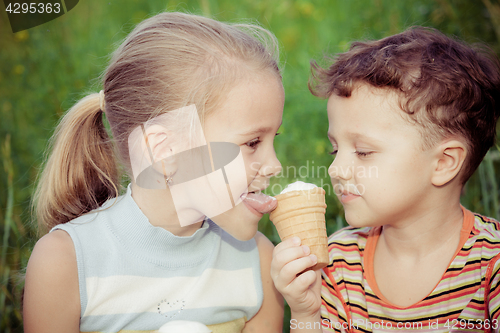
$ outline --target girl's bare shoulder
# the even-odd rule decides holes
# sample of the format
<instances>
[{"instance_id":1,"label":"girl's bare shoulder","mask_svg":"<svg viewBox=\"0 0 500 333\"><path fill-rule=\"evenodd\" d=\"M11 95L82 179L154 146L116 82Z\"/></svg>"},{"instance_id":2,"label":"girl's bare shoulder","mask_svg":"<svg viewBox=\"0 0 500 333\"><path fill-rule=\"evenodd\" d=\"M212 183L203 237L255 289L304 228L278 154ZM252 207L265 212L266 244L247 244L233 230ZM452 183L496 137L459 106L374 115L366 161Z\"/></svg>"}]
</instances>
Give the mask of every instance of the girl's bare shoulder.
<instances>
[{"instance_id":1,"label":"girl's bare shoulder","mask_svg":"<svg viewBox=\"0 0 500 333\"><path fill-rule=\"evenodd\" d=\"M23 312L25 332L53 332L57 331L74 332L79 332L80 306L80 301L78 279L78 273L75 250L70 236L65 231L57 230L42 237L36 244L29 260L26 273Z\"/></svg>"}]
</instances>

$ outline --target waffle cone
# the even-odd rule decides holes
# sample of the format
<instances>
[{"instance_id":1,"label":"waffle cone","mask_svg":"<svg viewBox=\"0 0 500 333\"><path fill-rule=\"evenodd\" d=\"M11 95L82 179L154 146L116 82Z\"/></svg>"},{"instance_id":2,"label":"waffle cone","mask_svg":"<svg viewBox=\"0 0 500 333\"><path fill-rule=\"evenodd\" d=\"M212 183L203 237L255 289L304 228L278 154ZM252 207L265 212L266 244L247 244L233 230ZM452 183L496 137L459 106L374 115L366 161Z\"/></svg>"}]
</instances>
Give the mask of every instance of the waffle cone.
<instances>
[{"instance_id":1,"label":"waffle cone","mask_svg":"<svg viewBox=\"0 0 500 333\"><path fill-rule=\"evenodd\" d=\"M311 190L299 191L292 191L282 194L280 194L275 197L278 201L277 207L270 215L270 219L274 224L282 241L292 237L297 236L301 239L302 245L306 245L311 249L311 254L315 254L318 260L316 265L311 268L314 270L321 269L327 265L329 261L328 250L328 242L326 230L325 217L326 208L325 199L325 192L320 186Z\"/></svg>"}]
</instances>

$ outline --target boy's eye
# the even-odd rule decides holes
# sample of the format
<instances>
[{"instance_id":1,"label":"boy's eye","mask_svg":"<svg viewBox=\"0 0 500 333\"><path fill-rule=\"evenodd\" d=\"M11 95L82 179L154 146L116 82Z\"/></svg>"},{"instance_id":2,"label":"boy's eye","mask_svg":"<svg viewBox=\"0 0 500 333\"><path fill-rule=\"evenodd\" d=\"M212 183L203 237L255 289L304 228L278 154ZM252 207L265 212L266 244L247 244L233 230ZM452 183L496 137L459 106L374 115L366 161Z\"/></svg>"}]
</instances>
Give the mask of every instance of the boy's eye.
<instances>
[{"instance_id":1,"label":"boy's eye","mask_svg":"<svg viewBox=\"0 0 500 333\"><path fill-rule=\"evenodd\" d=\"M281 134L281 133L278 132L274 135L277 136Z\"/></svg>"},{"instance_id":2,"label":"boy's eye","mask_svg":"<svg viewBox=\"0 0 500 333\"><path fill-rule=\"evenodd\" d=\"M261 141L259 138L255 138L257 139L254 139L244 144L247 146L253 149L255 149Z\"/></svg>"},{"instance_id":3,"label":"boy's eye","mask_svg":"<svg viewBox=\"0 0 500 333\"><path fill-rule=\"evenodd\" d=\"M374 152L369 152L355 151L356 154L361 157L365 157L370 155Z\"/></svg>"},{"instance_id":4,"label":"boy's eye","mask_svg":"<svg viewBox=\"0 0 500 333\"><path fill-rule=\"evenodd\" d=\"M334 150L328 154L332 155L336 155L338 151L339 150Z\"/></svg>"}]
</instances>

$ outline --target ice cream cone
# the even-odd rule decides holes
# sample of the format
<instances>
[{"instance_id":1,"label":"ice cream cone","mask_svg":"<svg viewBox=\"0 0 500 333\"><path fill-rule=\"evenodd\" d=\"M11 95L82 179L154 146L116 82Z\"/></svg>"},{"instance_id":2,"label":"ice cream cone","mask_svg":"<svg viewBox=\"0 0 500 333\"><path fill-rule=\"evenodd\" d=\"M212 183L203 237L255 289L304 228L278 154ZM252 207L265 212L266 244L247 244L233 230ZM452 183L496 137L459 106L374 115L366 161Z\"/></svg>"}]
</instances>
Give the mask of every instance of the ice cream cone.
<instances>
[{"instance_id":1,"label":"ice cream cone","mask_svg":"<svg viewBox=\"0 0 500 333\"><path fill-rule=\"evenodd\" d=\"M311 268L314 270L321 269L327 265L329 261L328 250L328 241L326 232L325 215L326 210L325 197L325 191L320 187L307 190L300 190L287 192L274 197L279 201L277 207L270 215L270 219L274 224L282 241L297 235L303 242L300 244L309 246L311 253L316 255L318 260L316 265Z\"/></svg>"}]
</instances>

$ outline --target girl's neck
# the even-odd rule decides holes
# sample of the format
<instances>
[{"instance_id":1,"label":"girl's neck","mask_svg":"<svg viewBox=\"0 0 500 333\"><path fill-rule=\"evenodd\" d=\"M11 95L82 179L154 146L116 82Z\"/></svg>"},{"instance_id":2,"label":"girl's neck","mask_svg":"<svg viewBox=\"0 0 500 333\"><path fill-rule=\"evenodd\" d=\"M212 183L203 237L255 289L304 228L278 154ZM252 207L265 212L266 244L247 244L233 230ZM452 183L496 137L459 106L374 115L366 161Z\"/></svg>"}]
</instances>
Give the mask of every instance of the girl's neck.
<instances>
[{"instance_id":1,"label":"girl's neck","mask_svg":"<svg viewBox=\"0 0 500 333\"><path fill-rule=\"evenodd\" d=\"M132 192L132 197L145 216L147 217L151 225L164 228L166 230L177 236L190 236L196 232L201 226L204 220L185 226L180 226L178 215L169 190L154 190L141 188L133 182L131 186Z\"/></svg>"}]
</instances>

